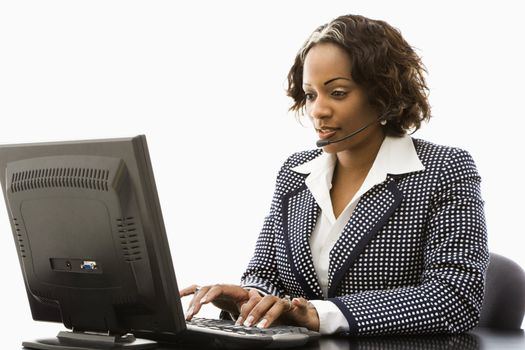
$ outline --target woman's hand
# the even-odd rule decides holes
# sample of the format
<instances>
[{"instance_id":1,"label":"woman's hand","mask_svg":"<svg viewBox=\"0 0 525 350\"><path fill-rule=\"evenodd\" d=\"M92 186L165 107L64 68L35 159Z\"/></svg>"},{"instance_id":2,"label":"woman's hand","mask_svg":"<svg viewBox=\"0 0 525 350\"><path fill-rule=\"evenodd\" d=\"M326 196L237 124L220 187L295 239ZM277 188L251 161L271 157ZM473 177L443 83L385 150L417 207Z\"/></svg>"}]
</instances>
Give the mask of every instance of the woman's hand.
<instances>
[{"instance_id":1,"label":"woman's hand","mask_svg":"<svg viewBox=\"0 0 525 350\"><path fill-rule=\"evenodd\" d=\"M198 313L202 305L212 302L217 307L233 314L239 314L242 305L250 301L253 297L260 299L260 295L255 291L252 293L242 287L235 285L217 284L215 285L199 287L195 285L185 288L179 291L181 297L183 297L194 294L194 296L189 306L186 316L186 320L191 320L192 317Z\"/></svg>"},{"instance_id":2,"label":"woman's hand","mask_svg":"<svg viewBox=\"0 0 525 350\"><path fill-rule=\"evenodd\" d=\"M271 295L267 295L263 297L254 289L248 290L236 285L215 284L217 285L199 287L195 285L185 288L179 292L181 297L190 295L194 295L187 312L186 320L191 320L192 317L197 314L203 304L211 303L217 307L232 314L240 314L235 324L239 325L242 324L247 327L256 326L260 328L266 328L277 322L283 324L291 324L308 328L308 329L318 331L319 329L319 318L315 307L304 298L295 298L292 300L281 298Z\"/></svg>"},{"instance_id":3,"label":"woman's hand","mask_svg":"<svg viewBox=\"0 0 525 350\"><path fill-rule=\"evenodd\" d=\"M255 325L260 328L266 328L277 321L284 324L291 324L304 327L315 331L319 331L319 318L315 307L304 298L295 298L292 300L280 298L272 295L267 295L256 302L255 298L242 305L240 315L237 324L243 323L246 327Z\"/></svg>"}]
</instances>

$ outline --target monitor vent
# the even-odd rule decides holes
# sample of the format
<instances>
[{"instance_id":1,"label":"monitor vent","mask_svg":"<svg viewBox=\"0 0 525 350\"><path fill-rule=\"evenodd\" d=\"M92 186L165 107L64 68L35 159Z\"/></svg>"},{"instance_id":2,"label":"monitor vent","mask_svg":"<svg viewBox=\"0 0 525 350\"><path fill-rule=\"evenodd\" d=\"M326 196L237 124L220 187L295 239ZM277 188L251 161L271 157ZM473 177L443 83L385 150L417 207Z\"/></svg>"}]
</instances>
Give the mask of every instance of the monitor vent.
<instances>
[{"instance_id":1,"label":"monitor vent","mask_svg":"<svg viewBox=\"0 0 525 350\"><path fill-rule=\"evenodd\" d=\"M18 222L17 218L13 218L14 223L15 227L17 244L18 244L21 254L22 258L26 258L26 252L25 243L22 234L21 230L20 225Z\"/></svg>"},{"instance_id":2,"label":"monitor vent","mask_svg":"<svg viewBox=\"0 0 525 350\"><path fill-rule=\"evenodd\" d=\"M117 219L117 227L122 248L124 256L126 261L129 262L137 261L142 259L141 252L141 246L139 241L139 237L136 226L135 221L133 217L126 217Z\"/></svg>"},{"instance_id":3,"label":"monitor vent","mask_svg":"<svg viewBox=\"0 0 525 350\"><path fill-rule=\"evenodd\" d=\"M109 170L90 168L82 168L62 167L60 168L45 168L21 171L12 173L11 191L16 192L55 187L81 188L103 191L108 191L108 186Z\"/></svg>"}]
</instances>

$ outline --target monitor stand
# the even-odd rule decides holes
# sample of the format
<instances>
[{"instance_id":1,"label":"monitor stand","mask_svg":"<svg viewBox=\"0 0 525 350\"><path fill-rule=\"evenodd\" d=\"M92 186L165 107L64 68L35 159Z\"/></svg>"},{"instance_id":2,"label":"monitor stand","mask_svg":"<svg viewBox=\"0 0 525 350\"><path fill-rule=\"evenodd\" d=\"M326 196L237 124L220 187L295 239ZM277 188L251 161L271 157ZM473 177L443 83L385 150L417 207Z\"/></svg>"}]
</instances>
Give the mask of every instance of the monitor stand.
<instances>
[{"instance_id":1,"label":"monitor stand","mask_svg":"<svg viewBox=\"0 0 525 350\"><path fill-rule=\"evenodd\" d=\"M80 332L61 331L55 338L39 339L32 341L24 341L22 344L25 348L41 350L100 350L123 349L135 350L152 349L157 347L157 342L150 340L135 338L133 334L120 335Z\"/></svg>"}]
</instances>

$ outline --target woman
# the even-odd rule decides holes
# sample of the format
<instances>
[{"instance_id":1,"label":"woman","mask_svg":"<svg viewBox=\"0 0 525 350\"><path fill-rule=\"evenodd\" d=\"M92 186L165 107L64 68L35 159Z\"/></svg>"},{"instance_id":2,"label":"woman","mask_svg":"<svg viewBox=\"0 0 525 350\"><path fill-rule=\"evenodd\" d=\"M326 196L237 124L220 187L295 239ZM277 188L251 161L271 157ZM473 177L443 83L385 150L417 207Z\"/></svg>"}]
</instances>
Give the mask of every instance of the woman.
<instances>
[{"instance_id":1,"label":"woman","mask_svg":"<svg viewBox=\"0 0 525 350\"><path fill-rule=\"evenodd\" d=\"M384 22L348 14L318 28L301 48L289 73L288 94L295 100L291 110L305 111L319 137L321 149L294 154L284 164L279 173L270 212L266 218L252 258L239 286L232 285L192 286L181 291L182 296L195 294L187 314L189 320L200 310L201 305L211 302L237 318L237 323L249 326L268 327L276 321L301 325L325 334L344 332L351 334L458 333L474 328L479 317L488 257L483 202L480 196L480 178L470 154L460 149L442 146L409 137L408 132L417 130L423 121L430 118L423 64L398 31Z\"/></svg>"}]
</instances>

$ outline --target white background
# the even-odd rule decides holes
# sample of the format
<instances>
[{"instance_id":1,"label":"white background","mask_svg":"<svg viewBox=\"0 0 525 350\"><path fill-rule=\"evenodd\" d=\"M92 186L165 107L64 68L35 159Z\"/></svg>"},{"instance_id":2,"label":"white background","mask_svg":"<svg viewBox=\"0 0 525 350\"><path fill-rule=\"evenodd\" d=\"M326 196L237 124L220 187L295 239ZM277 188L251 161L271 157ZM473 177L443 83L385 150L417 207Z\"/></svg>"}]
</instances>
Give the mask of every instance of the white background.
<instances>
[{"instance_id":1,"label":"white background","mask_svg":"<svg viewBox=\"0 0 525 350\"><path fill-rule=\"evenodd\" d=\"M417 49L427 67L433 119L413 136L443 144L461 147L471 152L482 176L490 249L525 265L522 242L525 191L522 179L524 113L523 108L524 54L523 39L525 28L519 2L501 1L486 3L478 1L433 2L409 1L210 1L16 1L0 1L0 144L147 135L179 286L219 282L237 283L251 255L259 229L270 205L275 177L282 162L293 152L313 148L316 137L306 123L303 128L287 110L291 101L285 96L286 75L301 44L316 27L342 14L355 13L386 21L400 29L406 40ZM0 210L0 244L2 273L0 330L9 332L10 345L17 346L22 338L55 335L60 325L32 322L6 210ZM202 315L215 316L217 311L207 306Z\"/></svg>"}]
</instances>

